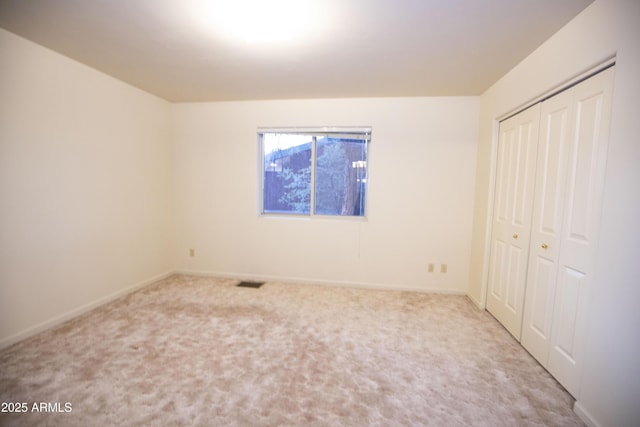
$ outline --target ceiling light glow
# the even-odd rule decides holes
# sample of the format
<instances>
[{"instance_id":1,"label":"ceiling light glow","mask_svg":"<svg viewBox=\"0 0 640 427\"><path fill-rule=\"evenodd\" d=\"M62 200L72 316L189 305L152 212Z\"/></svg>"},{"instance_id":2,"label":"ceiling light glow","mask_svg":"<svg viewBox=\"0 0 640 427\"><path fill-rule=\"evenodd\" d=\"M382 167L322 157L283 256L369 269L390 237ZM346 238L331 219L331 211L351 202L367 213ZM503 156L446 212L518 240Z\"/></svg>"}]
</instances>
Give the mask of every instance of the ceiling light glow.
<instances>
[{"instance_id":1,"label":"ceiling light glow","mask_svg":"<svg viewBox=\"0 0 640 427\"><path fill-rule=\"evenodd\" d=\"M213 30L220 35L234 41L240 41L252 43L264 43L284 41L294 41L308 34L317 22L317 14L313 9L313 2L309 0L211 0L202 2L199 14L209 25L213 25Z\"/></svg>"}]
</instances>

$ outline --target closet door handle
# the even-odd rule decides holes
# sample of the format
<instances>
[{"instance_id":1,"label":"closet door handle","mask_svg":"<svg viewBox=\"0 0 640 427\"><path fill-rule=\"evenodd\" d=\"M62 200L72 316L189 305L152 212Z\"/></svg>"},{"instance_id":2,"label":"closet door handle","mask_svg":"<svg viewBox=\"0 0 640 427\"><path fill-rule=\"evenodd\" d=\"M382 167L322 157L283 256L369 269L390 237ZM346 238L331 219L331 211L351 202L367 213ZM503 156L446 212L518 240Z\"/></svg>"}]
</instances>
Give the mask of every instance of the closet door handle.
<instances>
[{"instance_id":1,"label":"closet door handle","mask_svg":"<svg viewBox=\"0 0 640 427\"><path fill-rule=\"evenodd\" d=\"M518 239L518 234L513 234L513 236L511 236L515 239Z\"/></svg>"},{"instance_id":2,"label":"closet door handle","mask_svg":"<svg viewBox=\"0 0 640 427\"><path fill-rule=\"evenodd\" d=\"M548 247L548 245L543 243L541 246L543 250L544 249L546 250Z\"/></svg>"}]
</instances>

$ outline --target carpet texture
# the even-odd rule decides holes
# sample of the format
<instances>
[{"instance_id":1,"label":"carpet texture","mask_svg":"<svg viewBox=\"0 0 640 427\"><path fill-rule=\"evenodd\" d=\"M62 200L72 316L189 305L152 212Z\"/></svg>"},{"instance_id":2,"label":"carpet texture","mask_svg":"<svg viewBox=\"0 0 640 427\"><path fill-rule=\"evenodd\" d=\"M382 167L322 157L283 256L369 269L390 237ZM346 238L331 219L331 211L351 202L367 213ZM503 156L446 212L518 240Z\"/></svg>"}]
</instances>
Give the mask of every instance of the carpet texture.
<instances>
[{"instance_id":1,"label":"carpet texture","mask_svg":"<svg viewBox=\"0 0 640 427\"><path fill-rule=\"evenodd\" d=\"M234 280L175 275L147 287L0 352L0 402L27 403L28 413L0 413L1 426L192 426L577 426L582 424L572 410L572 398L488 313L478 310L466 297L408 292L369 290L268 282L259 289L237 287ZM48 412L32 411L43 403Z\"/></svg>"}]
</instances>

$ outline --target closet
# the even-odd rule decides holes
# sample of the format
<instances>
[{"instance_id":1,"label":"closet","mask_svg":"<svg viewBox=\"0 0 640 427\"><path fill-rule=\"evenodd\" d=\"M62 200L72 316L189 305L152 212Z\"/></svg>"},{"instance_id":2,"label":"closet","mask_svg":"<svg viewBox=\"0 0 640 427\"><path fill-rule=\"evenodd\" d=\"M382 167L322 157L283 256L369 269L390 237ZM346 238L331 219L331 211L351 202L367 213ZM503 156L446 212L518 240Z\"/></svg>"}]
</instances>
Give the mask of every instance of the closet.
<instances>
[{"instance_id":1,"label":"closet","mask_svg":"<svg viewBox=\"0 0 640 427\"><path fill-rule=\"evenodd\" d=\"M607 148L614 70L613 66L501 122L498 143L487 297L487 309L571 394L577 395L582 367L582 350L587 331L589 295L595 261Z\"/></svg>"}]
</instances>

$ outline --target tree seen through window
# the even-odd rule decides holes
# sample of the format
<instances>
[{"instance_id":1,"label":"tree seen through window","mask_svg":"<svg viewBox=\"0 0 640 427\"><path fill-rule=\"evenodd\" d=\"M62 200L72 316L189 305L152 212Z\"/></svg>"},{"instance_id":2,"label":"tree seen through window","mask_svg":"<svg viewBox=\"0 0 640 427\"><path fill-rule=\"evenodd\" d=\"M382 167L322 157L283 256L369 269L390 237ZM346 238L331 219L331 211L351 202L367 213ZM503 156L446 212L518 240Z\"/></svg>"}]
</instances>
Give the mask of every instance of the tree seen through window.
<instances>
[{"instance_id":1,"label":"tree seen through window","mask_svg":"<svg viewBox=\"0 0 640 427\"><path fill-rule=\"evenodd\" d=\"M261 140L263 159L263 213L281 213L344 216L364 216L366 194L368 134L364 137L358 134L320 135L309 134L261 133Z\"/></svg>"}]
</instances>

